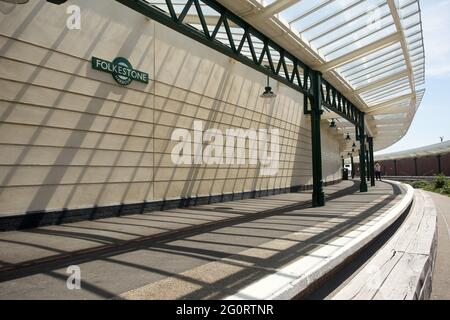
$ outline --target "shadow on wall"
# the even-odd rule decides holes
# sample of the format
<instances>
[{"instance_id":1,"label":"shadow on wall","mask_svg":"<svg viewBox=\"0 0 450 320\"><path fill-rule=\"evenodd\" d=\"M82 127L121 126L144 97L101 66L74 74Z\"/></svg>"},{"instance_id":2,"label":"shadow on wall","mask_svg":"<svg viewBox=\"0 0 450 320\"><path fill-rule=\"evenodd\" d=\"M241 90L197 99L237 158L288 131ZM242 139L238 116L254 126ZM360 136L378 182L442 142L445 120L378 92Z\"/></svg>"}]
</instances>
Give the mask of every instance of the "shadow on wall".
<instances>
[{"instance_id":1,"label":"shadow on wall","mask_svg":"<svg viewBox=\"0 0 450 320\"><path fill-rule=\"evenodd\" d=\"M218 58L220 62L211 64L211 60L216 61L195 50L189 51L191 55L186 59L187 52L181 48L176 48L177 61L171 61L170 65L175 64L178 72L169 72L175 75L165 82L170 84L169 93L179 90L181 86L184 95L197 95L196 99L199 103L198 107L191 112L196 116L189 118L189 124L183 128L192 128L192 123L196 118L205 121L205 129L212 128L226 129L231 128L256 129L278 128L282 131L281 152L281 164L279 174L275 177L264 178L260 176L261 165L207 167L201 165L189 166L178 166L169 177L155 180L155 198L159 198L157 189L165 190L162 198L168 199L179 196L184 197L188 200L192 197L219 194L232 194L244 191L255 191L291 187L294 180L293 176L301 171L294 172L297 137L300 126L299 114L302 110L298 102L300 94L295 92L295 98L286 96L279 95L268 115L262 110L263 102L259 97L263 90L264 76L251 72L246 67L232 64L223 57ZM162 144L163 155L158 154L159 148L154 151L161 161L155 161L155 167L160 168L164 167L164 155L168 155L173 145L169 140L169 134L162 139L167 142ZM286 114L286 110L297 100L297 115ZM206 85L200 89L194 90L198 83L217 83L213 90L209 89ZM188 108L190 103L185 100L183 105L179 105L176 114L182 113L184 108ZM171 95L163 104L162 110L170 109L166 105L174 102ZM188 85L179 85L179 78L188 77ZM185 64L190 65L191 73L185 74ZM171 124L178 123L178 119L173 118ZM173 42L183 42L182 38ZM203 104L208 105L205 111ZM163 185L161 189L156 185Z\"/></svg>"},{"instance_id":2,"label":"shadow on wall","mask_svg":"<svg viewBox=\"0 0 450 320\"><path fill-rule=\"evenodd\" d=\"M264 77L240 65L231 65L227 58L207 59L188 50L165 43L163 39L158 39L158 69L153 77L158 80L167 72L166 65L177 64L179 71L188 66L192 71L190 84L182 88L176 86L183 78L183 72L176 72L171 82L155 81L146 88L138 84L125 88L114 85L109 75L90 70L88 58L101 49L101 40L109 38L115 22L99 18L95 36L83 52L83 58L59 51L61 44L69 34L65 27L56 35L52 44L25 79L13 83L20 88L2 109L0 126L10 134L0 142L10 160L5 160L1 180L0 198L5 200L4 214L26 212L32 214L46 210L63 210L53 223L60 223L71 209L88 208L90 218L101 217L109 210L116 215L146 210L150 201L230 194L292 187L309 180L309 174L305 145L301 138L307 129L293 120L303 118L299 114L303 109L287 93L279 95L267 114L260 95L264 86ZM260 177L260 165L227 166L175 166L169 161L174 142L170 140L172 131L178 127L189 129L197 118L205 123L205 129L218 128L224 130L230 128L257 129L279 128L282 133L279 175L273 177ZM143 53L135 63L135 69L148 63L148 56L155 58L155 40L140 37L142 28L149 28L147 19L139 15L139 25L131 30L117 49L118 55L129 57L137 46L141 45ZM29 28L36 16L43 15L50 3L39 2L28 4L32 9L9 40L0 49L2 57L10 52L24 31ZM53 68L52 62L63 56L75 62L71 73ZM46 87L42 79L60 73L65 75L66 82L53 87ZM29 102L30 92L51 94L50 105ZM217 91L211 91L205 86L202 92L193 88L200 81L216 84ZM27 135L18 140L10 133L14 130L26 129ZM19 121L14 118L18 106L29 111ZM157 25L162 31L156 35L165 39L168 31ZM39 123L31 119L39 111ZM21 57L23 65L30 63ZM96 87L87 88L95 83ZM93 11L98 11L97 4Z\"/></svg>"}]
</instances>

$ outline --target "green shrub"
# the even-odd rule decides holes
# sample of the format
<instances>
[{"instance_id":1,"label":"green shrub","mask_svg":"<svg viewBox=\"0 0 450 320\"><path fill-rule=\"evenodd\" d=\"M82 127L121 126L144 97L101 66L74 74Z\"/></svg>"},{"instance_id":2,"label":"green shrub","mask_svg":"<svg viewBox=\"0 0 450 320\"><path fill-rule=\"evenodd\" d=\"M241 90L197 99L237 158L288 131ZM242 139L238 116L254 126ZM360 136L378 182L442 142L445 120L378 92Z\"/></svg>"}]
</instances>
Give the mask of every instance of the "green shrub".
<instances>
[{"instance_id":1,"label":"green shrub","mask_svg":"<svg viewBox=\"0 0 450 320\"><path fill-rule=\"evenodd\" d=\"M442 193L448 195L450 195L450 183L448 182L442 189Z\"/></svg>"},{"instance_id":2,"label":"green shrub","mask_svg":"<svg viewBox=\"0 0 450 320\"><path fill-rule=\"evenodd\" d=\"M420 181L416 181L411 184L414 189L423 189L429 186L428 182L422 180Z\"/></svg>"},{"instance_id":3,"label":"green shrub","mask_svg":"<svg viewBox=\"0 0 450 320\"><path fill-rule=\"evenodd\" d=\"M448 185L448 180L446 176L442 174L435 176L433 183L435 189L442 189L446 186Z\"/></svg>"}]
</instances>

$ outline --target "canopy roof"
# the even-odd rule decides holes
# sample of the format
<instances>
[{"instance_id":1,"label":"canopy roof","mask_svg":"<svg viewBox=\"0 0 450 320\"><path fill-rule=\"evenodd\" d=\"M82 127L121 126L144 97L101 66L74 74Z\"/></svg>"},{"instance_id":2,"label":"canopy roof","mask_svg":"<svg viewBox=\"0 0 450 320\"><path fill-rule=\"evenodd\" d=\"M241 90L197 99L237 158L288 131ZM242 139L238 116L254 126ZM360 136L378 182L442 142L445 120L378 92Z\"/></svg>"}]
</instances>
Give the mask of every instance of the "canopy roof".
<instances>
[{"instance_id":1,"label":"canopy roof","mask_svg":"<svg viewBox=\"0 0 450 320\"><path fill-rule=\"evenodd\" d=\"M418 158L427 156L440 155L444 155L450 153L450 141L446 141L441 143L419 148L407 150L405 151L387 154L381 155L375 157L377 161L381 161L401 159L410 158Z\"/></svg>"},{"instance_id":2,"label":"canopy roof","mask_svg":"<svg viewBox=\"0 0 450 320\"><path fill-rule=\"evenodd\" d=\"M366 113L366 127L369 133L374 139L375 150L382 150L400 140L407 132L424 95L425 73L425 56L420 5L419 0L224 0L217 0L223 5L314 69L322 72L325 78L362 111ZM344 138L348 132L355 141L355 128L351 123L326 109L323 118L327 121L336 120L339 134ZM206 22L212 31L215 27L220 15L200 2ZM200 30L203 26L193 5L183 21ZM176 13L180 15L188 0L172 0ZM236 28L231 24L230 29L236 42L239 42L243 35L242 29ZM146 0L147 3L157 6L162 10L167 11L165 0ZM220 28L216 38L225 44L228 40L225 28ZM264 44L255 38L253 42L254 49L259 53L263 50ZM241 53L251 57L251 50L245 45ZM279 56L273 51L272 58L275 62ZM343 154L351 151L352 140L347 149Z\"/></svg>"}]
</instances>

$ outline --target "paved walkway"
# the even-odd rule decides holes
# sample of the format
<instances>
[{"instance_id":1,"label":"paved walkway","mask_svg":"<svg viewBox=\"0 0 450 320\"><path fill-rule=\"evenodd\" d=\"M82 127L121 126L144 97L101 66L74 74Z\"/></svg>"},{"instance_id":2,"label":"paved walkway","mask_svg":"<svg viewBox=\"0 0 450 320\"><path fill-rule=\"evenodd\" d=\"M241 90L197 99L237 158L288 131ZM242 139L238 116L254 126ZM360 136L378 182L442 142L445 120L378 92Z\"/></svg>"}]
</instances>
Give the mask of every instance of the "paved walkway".
<instances>
[{"instance_id":1,"label":"paved walkway","mask_svg":"<svg viewBox=\"0 0 450 320\"><path fill-rule=\"evenodd\" d=\"M308 193L295 193L175 210L38 228L30 230L0 233L0 299L98 299L118 297L136 299L219 299L233 294L242 288L254 282L349 232L373 220L401 200L403 190L387 183L380 183L367 194L360 194L356 183L349 181L325 189L329 199L326 208L310 208L309 201L312 196ZM67 275L66 270L69 265L78 265L81 269L81 290L68 290L66 286Z\"/></svg>"},{"instance_id":2,"label":"paved walkway","mask_svg":"<svg viewBox=\"0 0 450 320\"><path fill-rule=\"evenodd\" d=\"M433 286L431 299L436 300L450 300L450 197L449 197L429 192L428 193L433 199L437 208L438 218L438 241L436 262L433 277Z\"/></svg>"}]
</instances>

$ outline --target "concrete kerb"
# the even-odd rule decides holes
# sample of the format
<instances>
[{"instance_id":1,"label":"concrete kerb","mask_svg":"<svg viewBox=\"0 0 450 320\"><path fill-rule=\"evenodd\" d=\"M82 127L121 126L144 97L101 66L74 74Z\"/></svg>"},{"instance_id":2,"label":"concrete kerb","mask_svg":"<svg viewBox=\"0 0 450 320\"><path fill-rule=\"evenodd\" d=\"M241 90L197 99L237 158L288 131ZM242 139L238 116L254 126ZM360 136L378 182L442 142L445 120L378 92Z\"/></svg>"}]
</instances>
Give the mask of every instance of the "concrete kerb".
<instances>
[{"instance_id":1,"label":"concrete kerb","mask_svg":"<svg viewBox=\"0 0 450 320\"><path fill-rule=\"evenodd\" d=\"M414 190L411 186L392 181L385 181L406 188L406 193L401 201L382 215L375 224L368 226L362 226L357 229L352 231L345 235L347 237L354 235L354 238L344 245L333 251L339 244L340 238L327 245L292 263L272 274L250 285L233 295L226 298L226 300L250 300L254 299L265 300L286 300L291 299L303 293L312 285L324 277L335 269L370 243L406 212L412 203L414 195ZM325 252L330 250L331 254L327 257L322 259L320 252Z\"/></svg>"}]
</instances>

